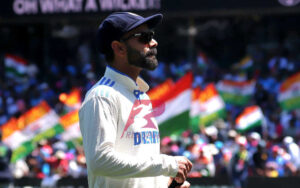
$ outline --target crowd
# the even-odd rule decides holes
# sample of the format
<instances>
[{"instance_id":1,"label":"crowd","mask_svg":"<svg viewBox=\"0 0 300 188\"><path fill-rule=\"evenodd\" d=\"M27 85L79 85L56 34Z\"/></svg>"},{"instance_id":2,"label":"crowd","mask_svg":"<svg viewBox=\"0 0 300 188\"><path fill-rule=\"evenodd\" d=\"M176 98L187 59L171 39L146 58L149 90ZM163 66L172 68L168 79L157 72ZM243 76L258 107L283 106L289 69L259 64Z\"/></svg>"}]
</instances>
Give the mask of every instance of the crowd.
<instances>
[{"instance_id":1,"label":"crowd","mask_svg":"<svg viewBox=\"0 0 300 188\"><path fill-rule=\"evenodd\" d=\"M194 75L193 87L199 86L203 88L209 83L215 83L221 79L242 80L256 79L256 91L249 104L260 106L265 116L265 126L258 129L241 134L235 130L235 118L242 112L242 107L226 104L227 117L216 121L210 127L201 127L197 134L187 130L179 136L172 136L161 138L161 152L173 155L183 155L190 159L194 165L189 177L216 177L226 175L232 179L236 187L240 187L245 183L248 176L260 176L273 177L300 176L300 110L286 111L282 110L276 100L280 85L286 78L300 70L300 30L283 30L272 22L268 22L266 29L261 26L265 23L252 21L252 27L229 21L225 28L208 28L206 32L202 31L196 39L197 53L193 60L189 60L179 57L174 62L172 58L163 57L157 69L152 72L143 72L142 76L153 88L168 78L178 79L188 71L192 71ZM100 77L104 71L105 63L104 58L97 54L92 40L88 40L85 36L75 42L71 39L52 36L49 46L48 59L49 63L40 64L29 58L27 76L19 80L5 80L4 55L9 52L23 57L22 48L15 51L1 51L0 82L0 125L5 124L10 118L19 116L44 100L60 115L64 115L67 109L64 103L59 99L59 95L64 92L68 92L73 88L80 88L83 98L85 93ZM43 179L45 185L50 185L62 177L70 176L75 177L86 176L85 160L82 146L77 144L69 147L57 137L40 141L32 153L25 158L9 165L14 178L34 177ZM235 51L228 51L232 45L239 46L241 42L245 44L243 54L250 56L253 64L246 70L235 69L229 64L224 65L220 60L229 57L235 57ZM243 36L243 39L233 39L227 44L229 49L225 49L221 52L222 58L217 56L212 44L217 40L222 41L230 31L234 35ZM0 161L10 157L11 152L0 152ZM234 27L240 25L240 30ZM246 32L252 35L247 37ZM214 33L209 32L214 29Z\"/></svg>"}]
</instances>

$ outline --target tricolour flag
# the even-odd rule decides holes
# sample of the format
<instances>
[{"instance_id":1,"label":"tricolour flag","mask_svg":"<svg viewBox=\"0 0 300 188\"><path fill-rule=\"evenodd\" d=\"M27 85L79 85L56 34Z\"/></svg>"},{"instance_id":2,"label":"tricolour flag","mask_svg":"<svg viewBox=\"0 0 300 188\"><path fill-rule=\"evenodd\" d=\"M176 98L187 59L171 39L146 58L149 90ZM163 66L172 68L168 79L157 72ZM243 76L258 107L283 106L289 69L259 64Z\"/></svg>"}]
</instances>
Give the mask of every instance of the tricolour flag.
<instances>
[{"instance_id":1,"label":"tricolour flag","mask_svg":"<svg viewBox=\"0 0 300 188\"><path fill-rule=\"evenodd\" d=\"M47 139L53 137L58 134L64 131L63 127L59 123L59 116L49 106L44 100L40 104L34 107L18 118L16 121L12 120L13 121L14 131L6 131L10 133L3 138L3 142L9 146L13 150L12 163L19 159L31 153L35 147L37 142L43 139Z\"/></svg>"},{"instance_id":2,"label":"tricolour flag","mask_svg":"<svg viewBox=\"0 0 300 188\"><path fill-rule=\"evenodd\" d=\"M263 123L264 116L262 111L259 106L255 106L257 105L253 106L252 106L245 108L243 112L237 117L236 122L236 129L240 132L244 132L251 129L255 127L261 126Z\"/></svg>"},{"instance_id":3,"label":"tricolour flag","mask_svg":"<svg viewBox=\"0 0 300 188\"><path fill-rule=\"evenodd\" d=\"M174 83L172 80L173 79L167 79L167 80L154 88L147 92L148 96L152 99L150 100L158 100L167 93L169 92L172 87L173 87Z\"/></svg>"},{"instance_id":4,"label":"tricolour flag","mask_svg":"<svg viewBox=\"0 0 300 188\"><path fill-rule=\"evenodd\" d=\"M280 88L280 92L278 98L278 100L282 109L286 110L290 110L299 109L300 107L300 72L298 72L290 77L281 84Z\"/></svg>"},{"instance_id":5,"label":"tricolour flag","mask_svg":"<svg viewBox=\"0 0 300 188\"><path fill-rule=\"evenodd\" d=\"M19 137L21 133L20 132L20 128L18 126L17 119L14 117L12 118L0 127L2 135L2 141L4 141L11 137L19 138L17 137ZM8 143L12 145L15 143ZM12 149L12 146L11 147Z\"/></svg>"},{"instance_id":6,"label":"tricolour flag","mask_svg":"<svg viewBox=\"0 0 300 188\"><path fill-rule=\"evenodd\" d=\"M214 84L208 84L204 90L200 92L199 96L200 108L200 114L199 125L209 126L212 123L216 120L220 118L224 118L226 114L225 110L225 106L224 102L218 93L216 89Z\"/></svg>"},{"instance_id":7,"label":"tricolour flag","mask_svg":"<svg viewBox=\"0 0 300 188\"><path fill-rule=\"evenodd\" d=\"M78 110L75 110L61 117L60 121L65 131L61 134L61 139L64 141L71 141L72 139L76 139L82 137L81 134L79 125L79 121Z\"/></svg>"},{"instance_id":8,"label":"tricolour flag","mask_svg":"<svg viewBox=\"0 0 300 188\"><path fill-rule=\"evenodd\" d=\"M71 108L71 111L75 110L80 108L81 104L81 92L79 88L73 88L69 94L65 93L61 93L59 96L59 100L66 105Z\"/></svg>"},{"instance_id":9,"label":"tricolour flag","mask_svg":"<svg viewBox=\"0 0 300 188\"><path fill-rule=\"evenodd\" d=\"M24 77L27 73L27 64L28 64L26 60L18 56L10 54L6 54L5 57L4 61L5 67L5 75L9 78L20 78Z\"/></svg>"},{"instance_id":10,"label":"tricolour flag","mask_svg":"<svg viewBox=\"0 0 300 188\"><path fill-rule=\"evenodd\" d=\"M246 105L249 101L254 93L255 89L255 84L256 82L252 80L253 81L234 81L226 80L222 80L218 82L216 87L219 92L219 93L225 102L228 103L241 106Z\"/></svg>"},{"instance_id":11,"label":"tricolour flag","mask_svg":"<svg viewBox=\"0 0 300 188\"><path fill-rule=\"evenodd\" d=\"M236 69L242 70L246 70L252 67L253 65L253 59L249 56L247 56L242 59L241 60L239 63L233 65L233 68Z\"/></svg>"},{"instance_id":12,"label":"tricolour flag","mask_svg":"<svg viewBox=\"0 0 300 188\"><path fill-rule=\"evenodd\" d=\"M159 127L161 137L174 134L179 134L185 130L189 128L189 112L191 104L191 87L193 78L192 73L188 73L177 81L165 94L161 96L158 104L157 102L153 104L153 108L154 112L157 108L161 108L161 105L164 105L164 111L160 115L156 117ZM159 111L161 110L156 110Z\"/></svg>"},{"instance_id":13,"label":"tricolour flag","mask_svg":"<svg viewBox=\"0 0 300 188\"><path fill-rule=\"evenodd\" d=\"M200 107L200 102L199 98L201 91L200 87L197 87L192 90L192 99L190 113L190 125L193 131L197 131L199 130L199 126L200 112L201 114Z\"/></svg>"}]
</instances>

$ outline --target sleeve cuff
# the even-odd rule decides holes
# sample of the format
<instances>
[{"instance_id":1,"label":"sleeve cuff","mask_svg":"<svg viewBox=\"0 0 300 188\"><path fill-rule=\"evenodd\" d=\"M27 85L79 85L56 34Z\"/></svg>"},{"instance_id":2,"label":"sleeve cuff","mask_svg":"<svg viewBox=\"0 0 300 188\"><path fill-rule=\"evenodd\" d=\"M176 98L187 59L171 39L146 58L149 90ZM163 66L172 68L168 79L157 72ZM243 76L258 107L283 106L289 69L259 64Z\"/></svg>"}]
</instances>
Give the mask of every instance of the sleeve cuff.
<instances>
[{"instance_id":1,"label":"sleeve cuff","mask_svg":"<svg viewBox=\"0 0 300 188\"><path fill-rule=\"evenodd\" d=\"M162 154L163 160L165 165L163 165L167 168L166 172L167 170L166 174L163 175L171 177L176 177L176 176L178 172L178 164L175 158L175 157Z\"/></svg>"}]
</instances>

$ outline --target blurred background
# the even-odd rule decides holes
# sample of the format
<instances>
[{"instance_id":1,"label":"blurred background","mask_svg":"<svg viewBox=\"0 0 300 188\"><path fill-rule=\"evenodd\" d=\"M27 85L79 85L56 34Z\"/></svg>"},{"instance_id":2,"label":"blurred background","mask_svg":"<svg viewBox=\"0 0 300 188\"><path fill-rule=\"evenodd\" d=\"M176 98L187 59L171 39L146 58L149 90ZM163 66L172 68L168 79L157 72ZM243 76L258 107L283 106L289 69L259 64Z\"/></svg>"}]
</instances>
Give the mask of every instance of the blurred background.
<instances>
[{"instance_id":1,"label":"blurred background","mask_svg":"<svg viewBox=\"0 0 300 188\"><path fill-rule=\"evenodd\" d=\"M87 172L78 123L78 110L87 90L100 79L104 72L106 64L103 56L96 52L95 33L102 20L114 11L130 11L146 16L159 12L165 16L163 22L155 31L155 37L158 42L158 68L152 72L142 72L142 76L149 84L151 88L148 94L153 100L162 98L169 116L156 117L160 128L161 152L171 155L183 155L189 158L194 164L189 180L193 187L292 187L300 187L300 23L300 0L171 0L9 0L0 2L0 128L1 132L0 153L0 187L87 187ZM170 98L170 91L176 91L176 97Z\"/></svg>"}]
</instances>

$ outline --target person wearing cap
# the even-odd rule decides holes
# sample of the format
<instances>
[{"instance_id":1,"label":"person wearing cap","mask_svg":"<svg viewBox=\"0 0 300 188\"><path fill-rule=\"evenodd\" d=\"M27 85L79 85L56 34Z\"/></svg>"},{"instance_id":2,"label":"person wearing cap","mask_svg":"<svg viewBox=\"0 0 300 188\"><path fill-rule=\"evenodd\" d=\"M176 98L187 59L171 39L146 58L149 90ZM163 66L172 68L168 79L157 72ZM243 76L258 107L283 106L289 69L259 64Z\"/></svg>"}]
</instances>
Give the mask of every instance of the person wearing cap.
<instances>
[{"instance_id":1,"label":"person wearing cap","mask_svg":"<svg viewBox=\"0 0 300 188\"><path fill-rule=\"evenodd\" d=\"M152 105L148 96L146 93L149 87L145 81L138 76L142 69L153 70L158 66L158 62L156 58L158 42L153 39L154 34L153 29L162 21L162 14L156 14L145 18L139 15L128 12L116 12L105 18L100 25L97 31L96 41L99 52L104 55L108 64L103 77L88 91L83 102L79 112L80 125L88 172L88 182L90 188L102 187L109 188L163 188L175 185L181 188L190 187L190 184L186 181L187 173L191 170L192 164L186 157L180 156L171 156L160 154L160 142L158 126L152 114Z\"/></svg>"},{"instance_id":2,"label":"person wearing cap","mask_svg":"<svg viewBox=\"0 0 300 188\"><path fill-rule=\"evenodd\" d=\"M248 168L249 156L247 149L247 140L245 136L240 136L236 137L236 143L238 146L238 147L237 151L233 154L230 164L230 173L231 177L234 187L238 188L245 187L247 183L248 172Z\"/></svg>"}]
</instances>

